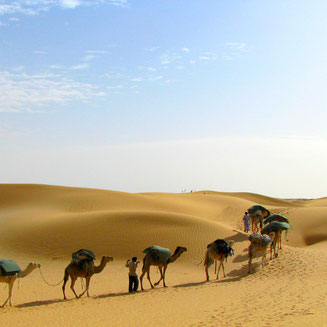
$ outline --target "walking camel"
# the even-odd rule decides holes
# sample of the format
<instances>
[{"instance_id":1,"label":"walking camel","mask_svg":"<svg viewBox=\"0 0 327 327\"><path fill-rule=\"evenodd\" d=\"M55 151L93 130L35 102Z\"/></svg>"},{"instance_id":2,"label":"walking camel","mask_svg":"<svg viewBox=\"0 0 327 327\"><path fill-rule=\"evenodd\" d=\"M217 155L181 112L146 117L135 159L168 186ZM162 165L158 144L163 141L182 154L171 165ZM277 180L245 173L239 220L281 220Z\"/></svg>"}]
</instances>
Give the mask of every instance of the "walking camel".
<instances>
[{"instance_id":1,"label":"walking camel","mask_svg":"<svg viewBox=\"0 0 327 327\"><path fill-rule=\"evenodd\" d=\"M161 277L160 277L159 281L154 284L155 286L159 285L160 281L163 280L163 286L166 287L165 280L165 275L167 268L168 264L174 262L184 252L188 250L185 247L177 246L173 255L171 255L171 251L169 249L158 246L150 246L142 252L146 253L146 254L143 260L142 274L140 275L141 290L144 290L143 285L143 277L147 272L147 277L152 289L154 287L150 279L150 266L157 266L159 269Z\"/></svg>"},{"instance_id":2,"label":"walking camel","mask_svg":"<svg viewBox=\"0 0 327 327\"><path fill-rule=\"evenodd\" d=\"M248 264L248 269L249 267L248 273L250 273L254 270L252 266L252 261L256 254L261 253L262 253L262 268L264 267L266 258L267 251L269 246L276 236L276 232L272 232L268 235L263 235L255 233L250 235L249 238L250 244L248 250L249 259Z\"/></svg>"},{"instance_id":3,"label":"walking camel","mask_svg":"<svg viewBox=\"0 0 327 327\"><path fill-rule=\"evenodd\" d=\"M64 275L64 280L62 288L64 297L64 299L67 299L65 293L65 286L69 278L71 278L71 285L70 287L77 299L82 296L87 292L87 296L89 297L89 286L91 277L95 274L102 272L108 262L113 261L113 258L108 256L103 256L101 262L99 266L94 266L93 260L85 259L81 260L78 262L73 261L66 267ZM75 283L78 277L85 278L86 280L86 287L84 291L78 296L75 291L74 288Z\"/></svg>"},{"instance_id":4,"label":"walking camel","mask_svg":"<svg viewBox=\"0 0 327 327\"><path fill-rule=\"evenodd\" d=\"M221 239L217 239L217 240L209 244L208 243L207 249L205 255L204 263L206 275L206 280L209 281L209 275L208 270L209 268L213 263L215 260L215 273L216 271L216 267L217 261L219 261L219 265L216 277L216 279L219 279L219 273L221 266L223 271L223 276L226 277L224 269L224 263L225 259L227 262L227 257L234 254L234 250L233 250L232 246L234 243L233 239L227 243L223 240Z\"/></svg>"},{"instance_id":5,"label":"walking camel","mask_svg":"<svg viewBox=\"0 0 327 327\"><path fill-rule=\"evenodd\" d=\"M259 229L258 225L260 225L260 232L262 229L263 219L269 216L270 216L270 211L268 210L264 207L260 205L254 205L247 210L249 214L251 221L251 228L253 233L257 233Z\"/></svg>"},{"instance_id":6,"label":"walking camel","mask_svg":"<svg viewBox=\"0 0 327 327\"><path fill-rule=\"evenodd\" d=\"M3 272L5 271L0 269L0 283L8 283L9 293L8 297L5 301L2 306L3 307L9 302L10 306L12 306L12 297L13 287L14 283L17 278L23 278L30 274L33 270L40 267L41 265L37 263L29 263L25 269L26 270L20 271L20 270L18 266L13 262L9 260L1 260L1 262L6 262L10 261L10 265L14 264L18 267L19 271L17 273L11 274L6 274Z\"/></svg>"},{"instance_id":7,"label":"walking camel","mask_svg":"<svg viewBox=\"0 0 327 327\"><path fill-rule=\"evenodd\" d=\"M276 234L275 239L276 237L276 244L274 244L274 252L276 257L278 254L276 256L276 251L277 249L277 253L279 248L280 251L282 248L282 241L281 236L283 231L285 230L286 232L286 237L287 239L287 235L289 228L290 230L290 224L285 222L279 221L272 221L262 229L262 234L268 234L271 232L275 232Z\"/></svg>"}]
</instances>

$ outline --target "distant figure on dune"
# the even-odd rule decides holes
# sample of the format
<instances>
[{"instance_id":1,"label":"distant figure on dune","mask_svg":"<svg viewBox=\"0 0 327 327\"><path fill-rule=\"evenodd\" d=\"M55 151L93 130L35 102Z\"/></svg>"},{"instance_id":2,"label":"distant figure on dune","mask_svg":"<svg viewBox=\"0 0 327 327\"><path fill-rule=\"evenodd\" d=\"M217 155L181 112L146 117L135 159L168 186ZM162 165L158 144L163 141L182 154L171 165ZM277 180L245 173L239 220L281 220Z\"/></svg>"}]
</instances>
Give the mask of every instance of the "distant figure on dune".
<instances>
[{"instance_id":1,"label":"distant figure on dune","mask_svg":"<svg viewBox=\"0 0 327 327\"><path fill-rule=\"evenodd\" d=\"M138 282L138 276L136 272L137 267L140 262L138 260L137 262L137 257L133 257L130 261L130 259L128 259L125 266L129 268L129 291L130 293L134 291L135 293L138 289L139 280Z\"/></svg>"},{"instance_id":2,"label":"distant figure on dune","mask_svg":"<svg viewBox=\"0 0 327 327\"><path fill-rule=\"evenodd\" d=\"M154 287L150 279L150 265L158 266L161 276L160 280L154 284L155 286L159 284L162 279L164 287L166 287L165 280L165 274L168 264L174 262L184 252L188 250L184 247L178 246L175 250L174 254L172 256L170 249L165 248L158 246L150 246L142 252L146 253L146 254L143 260L142 274L140 275L141 288L143 291L143 277L147 272L147 277L152 289Z\"/></svg>"},{"instance_id":3,"label":"distant figure on dune","mask_svg":"<svg viewBox=\"0 0 327 327\"><path fill-rule=\"evenodd\" d=\"M248 214L248 212L245 212L244 216L243 217L244 228L244 232L248 233L250 229L250 218Z\"/></svg>"}]
</instances>

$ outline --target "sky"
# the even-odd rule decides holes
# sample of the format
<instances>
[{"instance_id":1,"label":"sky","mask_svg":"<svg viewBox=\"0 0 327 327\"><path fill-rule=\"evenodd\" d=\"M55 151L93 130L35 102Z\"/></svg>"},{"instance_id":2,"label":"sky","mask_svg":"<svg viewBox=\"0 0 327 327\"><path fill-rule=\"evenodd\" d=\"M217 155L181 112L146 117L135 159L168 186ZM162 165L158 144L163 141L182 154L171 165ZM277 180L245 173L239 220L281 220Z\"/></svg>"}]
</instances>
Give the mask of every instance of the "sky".
<instances>
[{"instance_id":1,"label":"sky","mask_svg":"<svg viewBox=\"0 0 327 327\"><path fill-rule=\"evenodd\" d=\"M253 0L0 0L0 183L32 183L97 188L128 192L173 192L209 190L228 192L252 192L280 198L314 198L327 196L327 103L326 96L327 74L327 1L287 0L279 1Z\"/></svg>"}]
</instances>

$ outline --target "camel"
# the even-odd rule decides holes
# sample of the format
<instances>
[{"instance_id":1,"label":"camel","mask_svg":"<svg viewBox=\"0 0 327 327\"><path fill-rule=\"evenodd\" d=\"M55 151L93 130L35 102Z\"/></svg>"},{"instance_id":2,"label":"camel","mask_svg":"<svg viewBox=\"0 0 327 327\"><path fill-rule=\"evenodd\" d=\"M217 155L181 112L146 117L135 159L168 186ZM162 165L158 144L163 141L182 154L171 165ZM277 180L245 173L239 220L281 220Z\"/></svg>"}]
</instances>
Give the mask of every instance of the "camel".
<instances>
[{"instance_id":1,"label":"camel","mask_svg":"<svg viewBox=\"0 0 327 327\"><path fill-rule=\"evenodd\" d=\"M205 256L204 263L207 281L209 281L209 277L208 268L213 264L214 260L216 265L218 261L220 262L217 273L216 278L217 279L219 279L219 273L221 266L223 271L223 276L226 277L224 269L224 264L223 264L226 259L227 262L227 258L229 255L233 255L234 251L231 246L235 243L232 240L227 243L223 240L218 239L214 242L209 244L206 251ZM216 266L215 266L215 273L216 271Z\"/></svg>"},{"instance_id":2,"label":"camel","mask_svg":"<svg viewBox=\"0 0 327 327\"><path fill-rule=\"evenodd\" d=\"M3 307L7 304L8 300L11 307L12 305L12 295L13 287L14 283L17 278L23 278L30 274L33 270L40 267L41 265L37 263L29 263L25 269L25 270L19 272L11 275L3 275L0 269L0 282L3 283L8 283L9 293L8 297L3 304L2 307Z\"/></svg>"},{"instance_id":3,"label":"camel","mask_svg":"<svg viewBox=\"0 0 327 327\"><path fill-rule=\"evenodd\" d=\"M275 237L276 233L272 232L268 235L262 235L255 233L250 235L249 238L250 243L248 251L249 259L248 266L249 268L248 273L252 273L250 272L253 271L252 262L253 258L255 257L257 253L262 253L262 268L264 267L268 248L269 245Z\"/></svg>"},{"instance_id":4,"label":"camel","mask_svg":"<svg viewBox=\"0 0 327 327\"><path fill-rule=\"evenodd\" d=\"M279 230L275 232L271 232L272 234L274 233L272 240L270 244L270 260L272 260L272 252L274 252L274 257L278 257L278 244L281 244L281 236L282 230Z\"/></svg>"},{"instance_id":5,"label":"camel","mask_svg":"<svg viewBox=\"0 0 327 327\"><path fill-rule=\"evenodd\" d=\"M188 250L185 247L177 246L173 255L171 255L171 251L169 249L158 246L150 246L142 252L146 253L146 254L143 260L142 274L140 275L141 290L144 290L143 285L143 277L147 272L147 278L150 282L151 288L155 288L151 282L150 277L150 266L158 266L161 276L158 282L154 284L155 286L159 285L160 281L163 280L163 286L166 287L165 280L165 275L167 268L168 264L174 262L184 252Z\"/></svg>"},{"instance_id":6,"label":"camel","mask_svg":"<svg viewBox=\"0 0 327 327\"><path fill-rule=\"evenodd\" d=\"M282 249L282 240L281 236L283 231L284 231L285 229L286 233L285 235L287 240L287 235L288 231L290 228L290 224L282 221L272 221L262 229L262 234L269 234L269 232L274 232L278 234L278 238L276 241L276 245L274 246L278 248L276 249ZM276 215L272 215L269 217L274 216Z\"/></svg>"},{"instance_id":7,"label":"camel","mask_svg":"<svg viewBox=\"0 0 327 327\"><path fill-rule=\"evenodd\" d=\"M251 221L251 228L253 233L257 233L259 229L258 224L260 225L260 233L262 229L263 219L269 216L270 216L270 211L260 205L253 205L252 207L247 210L249 214Z\"/></svg>"},{"instance_id":8,"label":"camel","mask_svg":"<svg viewBox=\"0 0 327 327\"><path fill-rule=\"evenodd\" d=\"M91 277L95 274L101 273L108 262L113 261L113 258L108 256L103 256L101 262L99 266L94 266L93 260L87 260L89 259L79 261L79 263L72 262L66 267L64 275L64 280L62 288L64 297L64 299L67 299L65 293L65 286L70 276L71 280L71 284L70 288L71 288L76 298L83 296L86 291L89 298L89 286ZM85 278L86 280L86 287L84 291L78 296L74 289L74 285L78 277Z\"/></svg>"}]
</instances>

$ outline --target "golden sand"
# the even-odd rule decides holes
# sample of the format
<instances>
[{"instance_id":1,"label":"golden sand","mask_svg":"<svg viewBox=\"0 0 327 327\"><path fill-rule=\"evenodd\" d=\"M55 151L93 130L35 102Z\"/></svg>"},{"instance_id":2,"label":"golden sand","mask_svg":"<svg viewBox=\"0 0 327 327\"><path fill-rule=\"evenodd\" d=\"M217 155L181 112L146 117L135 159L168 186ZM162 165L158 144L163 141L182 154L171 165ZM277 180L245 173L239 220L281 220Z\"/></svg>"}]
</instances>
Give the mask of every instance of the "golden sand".
<instances>
[{"instance_id":1,"label":"golden sand","mask_svg":"<svg viewBox=\"0 0 327 327\"><path fill-rule=\"evenodd\" d=\"M208 191L178 194L164 193L151 193L135 194L93 189L73 188L39 185L10 185L0 184L0 259L12 259L23 268L30 262L40 262L42 274L49 283L56 284L62 280L65 267L69 264L72 252L84 247L91 250L97 255L96 266L103 255L114 256L114 261L109 263L100 274L94 275L91 280L90 297L75 299L68 282L66 289L68 300L64 301L61 286L50 286L45 283L38 269L15 283L13 297L13 307L0 308L0 326L159 326L327 326L327 198L308 200L285 200L249 193L223 193ZM270 210L288 217L292 226L286 243L283 235L283 250L261 270L261 258L254 259L255 274L248 275L247 261L248 235L243 232L242 218L244 211L254 204L261 204ZM152 290L144 277L145 292L128 294L128 269L124 266L126 259L136 256L142 261L144 248L156 244L174 250L178 245L187 247L188 251L168 267L166 275L167 289L161 285ZM205 282L205 271L202 262L207 244L218 238L234 239L235 255L225 263L226 277L216 281L212 266L210 270L211 282ZM5 284L0 284L0 305L7 297L8 290ZM153 267L150 272L152 281L159 279L159 272ZM82 283L78 280L75 286L77 293L81 293Z\"/></svg>"}]
</instances>

